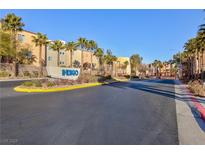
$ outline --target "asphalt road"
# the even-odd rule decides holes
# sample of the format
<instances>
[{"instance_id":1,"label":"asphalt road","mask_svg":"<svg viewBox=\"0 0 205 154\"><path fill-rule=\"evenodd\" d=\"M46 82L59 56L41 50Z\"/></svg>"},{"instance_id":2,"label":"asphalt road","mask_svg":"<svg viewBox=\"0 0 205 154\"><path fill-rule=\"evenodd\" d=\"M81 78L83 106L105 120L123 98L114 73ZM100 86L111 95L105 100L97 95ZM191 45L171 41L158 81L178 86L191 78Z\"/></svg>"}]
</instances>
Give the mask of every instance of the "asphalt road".
<instances>
[{"instance_id":1,"label":"asphalt road","mask_svg":"<svg viewBox=\"0 0 205 154\"><path fill-rule=\"evenodd\" d=\"M117 83L96 87L56 93L18 93L12 92L12 87L2 87L1 89L2 95L0 96L1 110L1 144L81 144L101 144L105 145L112 144L129 144L133 145L138 144L178 144L176 113L174 81L172 80L150 80L146 81L132 81L125 83Z\"/></svg>"}]
</instances>

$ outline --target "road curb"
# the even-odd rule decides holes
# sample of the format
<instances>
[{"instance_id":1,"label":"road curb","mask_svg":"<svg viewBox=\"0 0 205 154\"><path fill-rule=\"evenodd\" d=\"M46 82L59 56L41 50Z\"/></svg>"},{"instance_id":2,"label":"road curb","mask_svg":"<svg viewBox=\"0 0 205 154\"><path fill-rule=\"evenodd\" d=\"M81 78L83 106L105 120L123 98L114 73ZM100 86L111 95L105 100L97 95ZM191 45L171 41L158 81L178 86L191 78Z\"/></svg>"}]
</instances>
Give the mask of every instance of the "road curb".
<instances>
[{"instance_id":1,"label":"road curb","mask_svg":"<svg viewBox=\"0 0 205 154\"><path fill-rule=\"evenodd\" d=\"M116 82L128 82L130 80L128 79L124 79L114 78L112 78L116 80Z\"/></svg>"},{"instance_id":2,"label":"road curb","mask_svg":"<svg viewBox=\"0 0 205 154\"><path fill-rule=\"evenodd\" d=\"M190 90L190 88L189 90L186 84L186 87L185 87L187 91L189 96L191 96L191 99L195 107L199 113L202 119L205 121L205 109L199 102L195 97Z\"/></svg>"},{"instance_id":3,"label":"road curb","mask_svg":"<svg viewBox=\"0 0 205 154\"><path fill-rule=\"evenodd\" d=\"M5 80L7 79L3 80L1 78L0 82L10 82L23 81L37 80L42 80L47 78L23 78L25 79L21 78L23 79L9 79Z\"/></svg>"},{"instance_id":4,"label":"road curb","mask_svg":"<svg viewBox=\"0 0 205 154\"><path fill-rule=\"evenodd\" d=\"M47 89L37 88L34 89L26 88L18 86L14 88L14 91L19 92L24 92L28 93L32 92L37 93L35 92L39 93L54 92L67 91L72 90L85 88L97 86L106 85L118 82L120 81L115 81L113 82L106 82L102 83L98 82L94 83L90 83L75 85L70 86L66 87L51 88Z\"/></svg>"},{"instance_id":5,"label":"road curb","mask_svg":"<svg viewBox=\"0 0 205 154\"><path fill-rule=\"evenodd\" d=\"M200 113L202 119L205 121L205 109L199 102L195 97L190 91L187 87L186 87L190 96L191 96L191 99L199 113Z\"/></svg>"}]
</instances>

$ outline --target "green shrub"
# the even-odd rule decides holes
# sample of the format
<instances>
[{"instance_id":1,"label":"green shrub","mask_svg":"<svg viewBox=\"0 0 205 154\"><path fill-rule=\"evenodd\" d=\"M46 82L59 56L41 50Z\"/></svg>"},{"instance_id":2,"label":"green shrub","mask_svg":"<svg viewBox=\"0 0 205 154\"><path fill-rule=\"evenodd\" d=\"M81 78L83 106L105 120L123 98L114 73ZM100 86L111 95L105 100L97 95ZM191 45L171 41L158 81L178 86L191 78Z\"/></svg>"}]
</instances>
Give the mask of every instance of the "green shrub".
<instances>
[{"instance_id":1,"label":"green shrub","mask_svg":"<svg viewBox=\"0 0 205 154\"><path fill-rule=\"evenodd\" d=\"M38 71L33 71L33 77L38 77L39 75Z\"/></svg>"},{"instance_id":2,"label":"green shrub","mask_svg":"<svg viewBox=\"0 0 205 154\"><path fill-rule=\"evenodd\" d=\"M125 78L129 79L130 77L130 75L124 75Z\"/></svg>"},{"instance_id":3,"label":"green shrub","mask_svg":"<svg viewBox=\"0 0 205 154\"><path fill-rule=\"evenodd\" d=\"M190 81L188 84L189 89L193 92L194 95L201 96L205 96L205 90L203 86L203 81L199 80L192 80L194 81Z\"/></svg>"},{"instance_id":4,"label":"green shrub","mask_svg":"<svg viewBox=\"0 0 205 154\"><path fill-rule=\"evenodd\" d=\"M47 87L51 87L55 86L55 83L50 81L47 83Z\"/></svg>"},{"instance_id":5,"label":"green shrub","mask_svg":"<svg viewBox=\"0 0 205 154\"><path fill-rule=\"evenodd\" d=\"M22 85L28 87L29 87L33 86L33 82L29 81L24 82Z\"/></svg>"},{"instance_id":6,"label":"green shrub","mask_svg":"<svg viewBox=\"0 0 205 154\"><path fill-rule=\"evenodd\" d=\"M31 73L30 75L29 71L24 71L23 74L25 76L31 77Z\"/></svg>"},{"instance_id":7,"label":"green shrub","mask_svg":"<svg viewBox=\"0 0 205 154\"><path fill-rule=\"evenodd\" d=\"M104 77L106 78L104 79L108 80L112 79L111 75L108 75Z\"/></svg>"},{"instance_id":8,"label":"green shrub","mask_svg":"<svg viewBox=\"0 0 205 154\"><path fill-rule=\"evenodd\" d=\"M8 72L4 71L3 71L1 72L0 73L0 77L6 77L10 76Z\"/></svg>"},{"instance_id":9,"label":"green shrub","mask_svg":"<svg viewBox=\"0 0 205 154\"><path fill-rule=\"evenodd\" d=\"M86 83L93 82L97 82L99 77L93 75L87 74L81 74L78 79L77 81L80 83Z\"/></svg>"},{"instance_id":10,"label":"green shrub","mask_svg":"<svg viewBox=\"0 0 205 154\"><path fill-rule=\"evenodd\" d=\"M32 82L35 83L33 84L37 87L42 87L42 85L41 81L37 80Z\"/></svg>"}]
</instances>

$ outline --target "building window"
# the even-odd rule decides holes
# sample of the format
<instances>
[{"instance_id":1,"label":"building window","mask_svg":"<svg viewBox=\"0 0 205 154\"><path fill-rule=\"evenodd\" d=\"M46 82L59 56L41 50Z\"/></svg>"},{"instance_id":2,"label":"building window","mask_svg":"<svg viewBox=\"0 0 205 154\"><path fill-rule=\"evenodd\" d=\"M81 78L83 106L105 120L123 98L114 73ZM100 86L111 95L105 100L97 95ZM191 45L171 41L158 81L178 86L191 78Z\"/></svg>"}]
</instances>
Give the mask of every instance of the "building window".
<instances>
[{"instance_id":1,"label":"building window","mask_svg":"<svg viewBox=\"0 0 205 154\"><path fill-rule=\"evenodd\" d=\"M50 55L48 58L48 61L51 61L52 59L52 57Z\"/></svg>"},{"instance_id":2,"label":"building window","mask_svg":"<svg viewBox=\"0 0 205 154\"><path fill-rule=\"evenodd\" d=\"M28 58L32 58L32 52L30 51L28 51L27 56Z\"/></svg>"},{"instance_id":3,"label":"building window","mask_svg":"<svg viewBox=\"0 0 205 154\"><path fill-rule=\"evenodd\" d=\"M18 35L18 39L20 42L24 42L25 40L25 35L19 34Z\"/></svg>"}]
</instances>

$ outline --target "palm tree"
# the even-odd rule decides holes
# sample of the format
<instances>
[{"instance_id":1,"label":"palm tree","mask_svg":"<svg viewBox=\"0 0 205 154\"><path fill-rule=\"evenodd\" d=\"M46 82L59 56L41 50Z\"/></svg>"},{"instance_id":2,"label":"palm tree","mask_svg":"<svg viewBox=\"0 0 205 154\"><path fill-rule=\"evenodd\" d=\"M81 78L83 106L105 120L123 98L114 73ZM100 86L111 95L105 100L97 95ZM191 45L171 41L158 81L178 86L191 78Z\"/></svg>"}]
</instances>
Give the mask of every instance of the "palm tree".
<instances>
[{"instance_id":1,"label":"palm tree","mask_svg":"<svg viewBox=\"0 0 205 154\"><path fill-rule=\"evenodd\" d=\"M200 72L202 73L204 70L203 57L205 45L205 31L199 31L197 35L196 40L197 47L199 51L200 55L201 54L198 58L200 57L200 64L201 68Z\"/></svg>"},{"instance_id":2,"label":"palm tree","mask_svg":"<svg viewBox=\"0 0 205 154\"><path fill-rule=\"evenodd\" d=\"M123 65L124 69L125 70L126 70L129 63L128 61L124 61L124 67Z\"/></svg>"},{"instance_id":3,"label":"palm tree","mask_svg":"<svg viewBox=\"0 0 205 154\"><path fill-rule=\"evenodd\" d=\"M24 23L22 22L22 18L17 16L13 13L9 13L9 15L8 13L4 19L2 19L2 29L6 31L9 31L10 32L12 37L13 43L12 43L14 47L13 46L14 50L14 58L13 56L14 64L14 75L16 76L18 75L17 62L16 56L17 54L17 32L22 31L24 26Z\"/></svg>"},{"instance_id":4,"label":"palm tree","mask_svg":"<svg viewBox=\"0 0 205 154\"><path fill-rule=\"evenodd\" d=\"M35 36L33 36L33 40L32 41L36 44L34 45L39 46L39 59L40 73L41 77L43 74L43 65L42 54L42 50L43 46L47 47L46 46L49 42L48 43L48 39L46 35L41 33L37 33L37 35Z\"/></svg>"},{"instance_id":5,"label":"palm tree","mask_svg":"<svg viewBox=\"0 0 205 154\"><path fill-rule=\"evenodd\" d=\"M109 68L111 71L111 75L113 75L113 69L114 63L117 59L117 57L113 55L111 50L108 49L106 55L104 57L106 65L107 64L108 64Z\"/></svg>"},{"instance_id":6,"label":"palm tree","mask_svg":"<svg viewBox=\"0 0 205 154\"><path fill-rule=\"evenodd\" d=\"M77 48L77 44L76 43L72 41L73 42L69 42L65 44L65 49L68 51L70 51L70 67L73 67L73 63L72 60L73 62L72 57L73 53Z\"/></svg>"},{"instance_id":7,"label":"palm tree","mask_svg":"<svg viewBox=\"0 0 205 154\"><path fill-rule=\"evenodd\" d=\"M97 44L94 40L90 40L89 43L90 50L91 54L91 70L92 72L93 64L93 54L97 48Z\"/></svg>"},{"instance_id":8,"label":"palm tree","mask_svg":"<svg viewBox=\"0 0 205 154\"><path fill-rule=\"evenodd\" d=\"M173 68L173 70L176 70L177 68L178 65L179 67L179 64L183 65L183 71L185 71L184 73L187 75L185 76L189 78L187 79L191 79L192 75L192 53L186 50L182 52L178 52L177 54L173 55L173 62L171 62L171 64L175 63L176 64L175 66L177 67ZM187 70L185 69L186 67L187 69Z\"/></svg>"},{"instance_id":9,"label":"palm tree","mask_svg":"<svg viewBox=\"0 0 205 154\"><path fill-rule=\"evenodd\" d=\"M54 50L55 51L57 51L57 65L60 66L60 53L59 55L60 50L64 49L65 47L62 41L58 40L55 41L54 41L50 44L50 48Z\"/></svg>"},{"instance_id":10,"label":"palm tree","mask_svg":"<svg viewBox=\"0 0 205 154\"><path fill-rule=\"evenodd\" d=\"M156 76L161 76L161 70L162 66L163 66L161 61L160 60L156 60L153 62L153 66L156 67L157 71Z\"/></svg>"},{"instance_id":11,"label":"palm tree","mask_svg":"<svg viewBox=\"0 0 205 154\"><path fill-rule=\"evenodd\" d=\"M184 48L186 53L188 57L189 63L191 70L191 78L192 78L194 74L193 69L193 61L194 57L196 54L196 38L192 38L190 39L185 43Z\"/></svg>"},{"instance_id":12,"label":"palm tree","mask_svg":"<svg viewBox=\"0 0 205 154\"><path fill-rule=\"evenodd\" d=\"M94 55L98 58L99 62L99 69L100 71L99 70L100 74L101 74L103 62L103 57L104 53L102 48L98 48L94 51Z\"/></svg>"},{"instance_id":13,"label":"palm tree","mask_svg":"<svg viewBox=\"0 0 205 154\"><path fill-rule=\"evenodd\" d=\"M85 44L85 50L89 52L90 52L91 55L91 45L88 39L87 41L86 39ZM89 69L90 67L90 75L91 73L91 66L92 68L91 64L92 66L91 60L89 64L89 62L86 63L88 67Z\"/></svg>"},{"instance_id":14,"label":"palm tree","mask_svg":"<svg viewBox=\"0 0 205 154\"><path fill-rule=\"evenodd\" d=\"M199 32L204 32L205 30L205 24L201 24L203 25L200 25Z\"/></svg>"},{"instance_id":15,"label":"palm tree","mask_svg":"<svg viewBox=\"0 0 205 154\"><path fill-rule=\"evenodd\" d=\"M141 55L137 54L134 54L130 57L131 69L134 70L136 76L137 70L139 66L142 62L143 58L139 56Z\"/></svg>"},{"instance_id":16,"label":"palm tree","mask_svg":"<svg viewBox=\"0 0 205 154\"><path fill-rule=\"evenodd\" d=\"M86 46L86 38L84 38L80 37L78 40L77 44L78 46L81 50L81 71L83 71L83 61L84 63L83 54L83 50L85 50Z\"/></svg>"}]
</instances>

